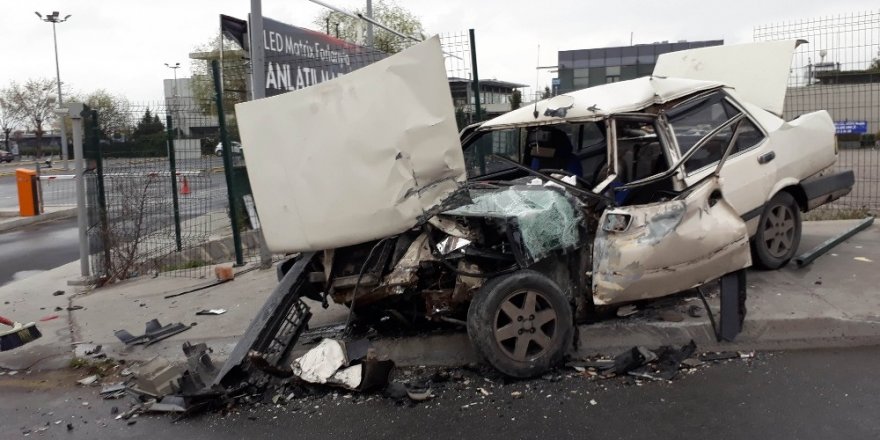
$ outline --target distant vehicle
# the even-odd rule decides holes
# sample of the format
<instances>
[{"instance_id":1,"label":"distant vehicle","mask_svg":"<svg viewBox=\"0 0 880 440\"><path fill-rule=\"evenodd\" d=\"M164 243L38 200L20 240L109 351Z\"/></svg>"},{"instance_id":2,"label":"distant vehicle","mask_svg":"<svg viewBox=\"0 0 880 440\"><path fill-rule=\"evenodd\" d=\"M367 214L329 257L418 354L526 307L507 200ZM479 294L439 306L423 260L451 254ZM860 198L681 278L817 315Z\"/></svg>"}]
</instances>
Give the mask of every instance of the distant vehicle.
<instances>
[{"instance_id":1,"label":"distant vehicle","mask_svg":"<svg viewBox=\"0 0 880 440\"><path fill-rule=\"evenodd\" d=\"M231 153L234 155L243 155L243 148L240 142L232 141L231 144ZM223 151L223 145L221 141L215 148L215 153L218 157L222 157Z\"/></svg>"},{"instance_id":2,"label":"distant vehicle","mask_svg":"<svg viewBox=\"0 0 880 440\"><path fill-rule=\"evenodd\" d=\"M11 153L5 150L0 150L0 162L5 162L10 163L14 160L14 155Z\"/></svg>"}]
</instances>

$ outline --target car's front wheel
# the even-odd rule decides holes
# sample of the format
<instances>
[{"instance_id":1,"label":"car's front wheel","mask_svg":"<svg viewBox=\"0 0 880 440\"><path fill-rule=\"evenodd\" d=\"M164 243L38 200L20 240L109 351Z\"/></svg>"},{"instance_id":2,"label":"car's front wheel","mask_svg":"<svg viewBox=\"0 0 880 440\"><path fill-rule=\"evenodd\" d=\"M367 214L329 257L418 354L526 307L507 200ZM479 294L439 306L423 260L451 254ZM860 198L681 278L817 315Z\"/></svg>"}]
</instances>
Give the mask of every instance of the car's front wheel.
<instances>
[{"instance_id":1,"label":"car's front wheel","mask_svg":"<svg viewBox=\"0 0 880 440\"><path fill-rule=\"evenodd\" d=\"M543 373L561 362L572 341L573 327L572 308L563 292L556 283L540 273L528 269L490 279L475 296L469 308L467 326L469 335L478 353L495 368L506 375L519 378L532 377Z\"/></svg>"},{"instance_id":2,"label":"car's front wheel","mask_svg":"<svg viewBox=\"0 0 880 440\"><path fill-rule=\"evenodd\" d=\"M777 194L767 203L761 216L757 231L752 240L752 249L754 264L760 268L769 269L777 269L785 265L794 257L799 245L802 228L800 210L796 201L790 193L784 191Z\"/></svg>"}]
</instances>

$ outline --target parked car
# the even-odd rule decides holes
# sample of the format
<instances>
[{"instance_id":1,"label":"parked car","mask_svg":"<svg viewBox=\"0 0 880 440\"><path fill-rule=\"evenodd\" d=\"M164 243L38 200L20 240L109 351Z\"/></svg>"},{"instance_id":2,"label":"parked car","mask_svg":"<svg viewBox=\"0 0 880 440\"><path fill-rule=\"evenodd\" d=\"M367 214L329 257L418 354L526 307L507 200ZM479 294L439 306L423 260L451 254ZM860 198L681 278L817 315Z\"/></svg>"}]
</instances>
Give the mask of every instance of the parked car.
<instances>
[{"instance_id":1,"label":"parked car","mask_svg":"<svg viewBox=\"0 0 880 440\"><path fill-rule=\"evenodd\" d=\"M231 153L234 155L243 155L243 148L240 142L235 141L231 141ZM216 156L221 157L223 154L223 145L221 141L215 148L214 152Z\"/></svg>"},{"instance_id":2,"label":"parked car","mask_svg":"<svg viewBox=\"0 0 880 440\"><path fill-rule=\"evenodd\" d=\"M5 162L10 163L14 160L14 155L11 153L5 150L0 150L0 162Z\"/></svg>"},{"instance_id":3,"label":"parked car","mask_svg":"<svg viewBox=\"0 0 880 440\"><path fill-rule=\"evenodd\" d=\"M348 305L360 320L379 326L430 322L465 325L477 352L500 372L517 377L537 376L558 363L572 344L575 319L588 317L600 308L656 298L690 289L753 265L776 269L791 260L800 240L802 213L849 193L854 181L852 172L832 173L829 168L837 159L833 122L826 111L810 112L788 122L780 117L794 41L704 48L662 55L652 76L594 87L540 101L463 130L456 140L454 112L446 90L440 42L433 39L341 78L273 98L237 105L237 115L252 167L251 184L267 243L276 252L300 252L280 266L279 277L292 295L279 304L295 304L296 295Z\"/></svg>"}]
</instances>

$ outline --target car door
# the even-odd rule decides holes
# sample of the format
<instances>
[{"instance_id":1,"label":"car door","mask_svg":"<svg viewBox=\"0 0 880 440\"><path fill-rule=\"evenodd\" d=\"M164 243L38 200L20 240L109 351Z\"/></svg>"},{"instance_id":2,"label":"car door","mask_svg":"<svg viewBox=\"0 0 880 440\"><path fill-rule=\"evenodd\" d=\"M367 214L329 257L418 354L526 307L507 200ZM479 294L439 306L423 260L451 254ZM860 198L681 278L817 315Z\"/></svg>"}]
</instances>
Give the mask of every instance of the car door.
<instances>
[{"instance_id":1,"label":"car door","mask_svg":"<svg viewBox=\"0 0 880 440\"><path fill-rule=\"evenodd\" d=\"M739 118L737 122L718 132L704 144L703 148L682 165L681 171L686 186L693 185L715 172L715 168L729 143L734 142L729 157L719 174L726 199L745 221L756 219L774 186L777 176L775 153L762 127L750 117L736 101L721 91L692 104L670 109L667 113L667 119L679 150L683 156L700 139L700 135L734 118Z\"/></svg>"},{"instance_id":2,"label":"car door","mask_svg":"<svg viewBox=\"0 0 880 440\"><path fill-rule=\"evenodd\" d=\"M605 210L601 217L594 242L592 283L594 303L604 305L659 297L694 287L731 272L750 266L751 260L747 228L740 216L727 200L722 189L719 176L733 147L730 142L712 173L671 199L647 204L616 207ZM692 158L703 148L712 148L707 140L738 121L727 121L704 135L668 172L628 184L632 189L648 185L657 180L670 177L675 169Z\"/></svg>"}]
</instances>

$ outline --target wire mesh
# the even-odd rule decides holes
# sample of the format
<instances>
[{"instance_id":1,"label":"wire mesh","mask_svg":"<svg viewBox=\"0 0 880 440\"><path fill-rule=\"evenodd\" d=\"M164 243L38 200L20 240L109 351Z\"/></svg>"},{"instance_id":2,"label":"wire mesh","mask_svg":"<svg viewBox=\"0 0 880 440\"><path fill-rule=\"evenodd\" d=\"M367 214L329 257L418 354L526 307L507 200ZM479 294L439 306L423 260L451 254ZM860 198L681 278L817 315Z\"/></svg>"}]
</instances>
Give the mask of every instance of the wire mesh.
<instances>
[{"instance_id":1,"label":"wire mesh","mask_svg":"<svg viewBox=\"0 0 880 440\"><path fill-rule=\"evenodd\" d=\"M784 110L785 119L790 120L802 114L818 110L828 110L837 125L837 141L841 151L834 170L853 170L856 178L855 186L849 195L822 207L810 214L811 218L861 217L880 210L880 109L880 11L868 11L784 22L755 27L753 35L755 41L804 39L808 42L798 47L792 62Z\"/></svg>"},{"instance_id":2,"label":"wire mesh","mask_svg":"<svg viewBox=\"0 0 880 440\"><path fill-rule=\"evenodd\" d=\"M132 104L124 119L130 122L123 132L108 136L100 127L101 118L109 115L98 115L98 133L88 131L86 154L89 165L86 178L92 272L110 282L139 275L160 274L201 277L206 275L209 264L230 261L229 253L222 243L230 228L222 166L215 154L217 119L206 112L210 97L201 99L174 94L165 102ZM172 122L171 141L167 124L169 115Z\"/></svg>"}]
</instances>

